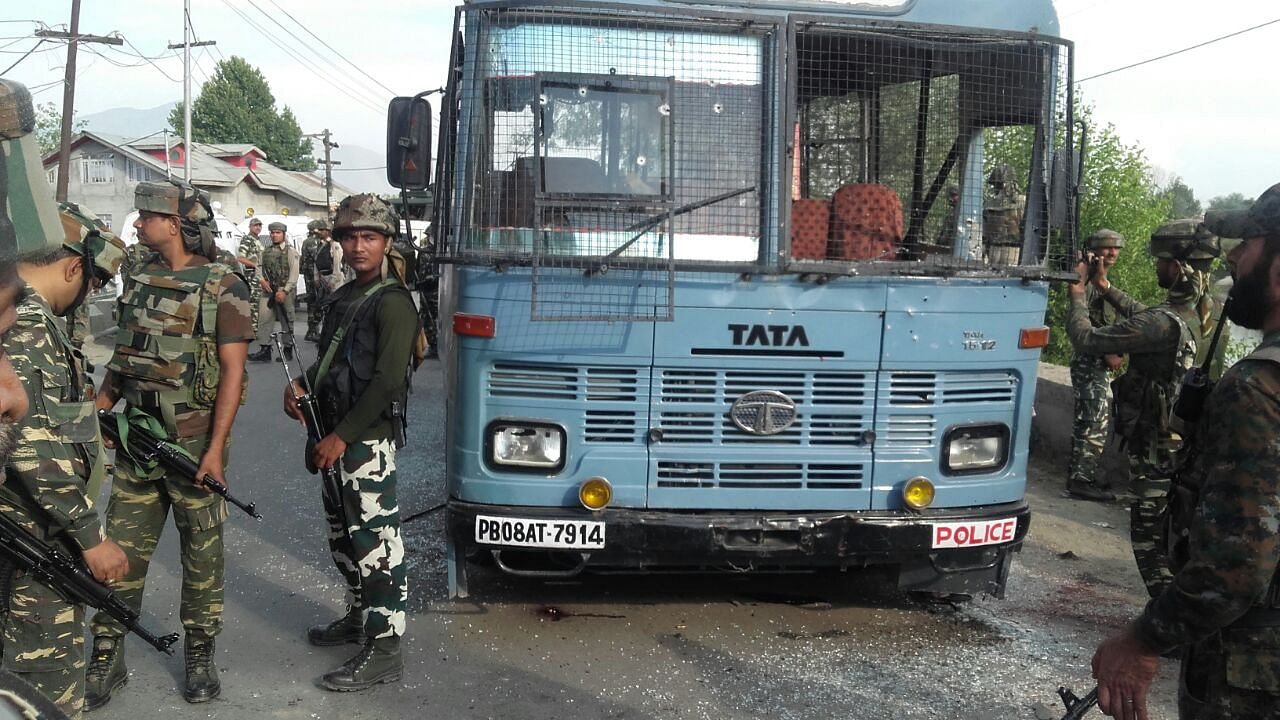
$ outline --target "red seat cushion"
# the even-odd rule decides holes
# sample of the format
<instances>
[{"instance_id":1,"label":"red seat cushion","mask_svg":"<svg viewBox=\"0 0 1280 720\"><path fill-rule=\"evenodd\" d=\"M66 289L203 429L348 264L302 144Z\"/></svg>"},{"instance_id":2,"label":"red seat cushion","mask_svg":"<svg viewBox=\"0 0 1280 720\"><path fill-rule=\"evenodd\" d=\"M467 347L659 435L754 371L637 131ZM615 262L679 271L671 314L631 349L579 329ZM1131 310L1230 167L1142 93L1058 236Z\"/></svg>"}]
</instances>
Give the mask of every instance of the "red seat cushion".
<instances>
[{"instance_id":1,"label":"red seat cushion","mask_svg":"<svg viewBox=\"0 0 1280 720\"><path fill-rule=\"evenodd\" d=\"M839 259L854 260L883 259L895 260L904 235L901 202L896 192L883 184L854 183L842 186L832 197L831 237L833 254Z\"/></svg>"},{"instance_id":2,"label":"red seat cushion","mask_svg":"<svg viewBox=\"0 0 1280 720\"><path fill-rule=\"evenodd\" d=\"M794 258L823 260L827 257L829 232L830 205L826 200L802 198L793 200L791 219L791 253Z\"/></svg>"}]
</instances>

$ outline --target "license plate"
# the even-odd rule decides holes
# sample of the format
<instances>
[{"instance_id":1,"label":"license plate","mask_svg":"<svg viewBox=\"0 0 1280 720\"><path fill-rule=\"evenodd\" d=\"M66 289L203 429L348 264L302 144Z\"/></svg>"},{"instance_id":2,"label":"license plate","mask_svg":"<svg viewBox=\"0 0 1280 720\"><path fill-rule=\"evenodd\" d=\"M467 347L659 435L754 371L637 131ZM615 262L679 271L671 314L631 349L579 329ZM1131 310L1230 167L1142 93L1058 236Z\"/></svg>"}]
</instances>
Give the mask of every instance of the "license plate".
<instances>
[{"instance_id":1,"label":"license plate","mask_svg":"<svg viewBox=\"0 0 1280 720\"><path fill-rule=\"evenodd\" d=\"M973 547L1010 542L1015 538L1017 526L1017 518L1007 518L1003 519L973 522L937 523L932 526L932 549Z\"/></svg>"},{"instance_id":2,"label":"license plate","mask_svg":"<svg viewBox=\"0 0 1280 720\"><path fill-rule=\"evenodd\" d=\"M533 519L486 516L476 516L475 539L477 543L493 545L565 549L601 549L605 547L605 522L595 521Z\"/></svg>"}]
</instances>

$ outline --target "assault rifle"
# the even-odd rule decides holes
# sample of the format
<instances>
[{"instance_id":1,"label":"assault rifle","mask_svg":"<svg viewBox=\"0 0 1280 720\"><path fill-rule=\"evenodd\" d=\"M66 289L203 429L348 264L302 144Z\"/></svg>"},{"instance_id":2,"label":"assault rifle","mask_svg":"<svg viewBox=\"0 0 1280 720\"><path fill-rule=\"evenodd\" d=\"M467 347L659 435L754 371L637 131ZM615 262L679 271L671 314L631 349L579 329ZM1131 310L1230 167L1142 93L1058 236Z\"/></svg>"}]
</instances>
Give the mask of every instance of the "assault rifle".
<instances>
[{"instance_id":1,"label":"assault rifle","mask_svg":"<svg viewBox=\"0 0 1280 720\"><path fill-rule=\"evenodd\" d=\"M98 416L103 436L107 438L133 458L142 463L158 462L171 470L195 481L201 481L197 476L199 466L189 455L166 440L135 424L131 424L128 431L127 443L122 441L117 415L106 410L98 410ZM262 521L262 515L257 512L255 503L245 503L231 494L226 485L206 474L202 480L206 487L257 520Z\"/></svg>"},{"instance_id":2,"label":"assault rifle","mask_svg":"<svg viewBox=\"0 0 1280 720\"><path fill-rule=\"evenodd\" d=\"M1058 693L1067 711L1061 720L1078 720L1084 717L1097 702L1097 686L1082 698L1078 697L1069 689L1065 687L1059 687Z\"/></svg>"},{"instance_id":3,"label":"assault rifle","mask_svg":"<svg viewBox=\"0 0 1280 720\"><path fill-rule=\"evenodd\" d=\"M26 570L38 581L57 592L69 602L80 605L87 605L106 613L158 650L173 655L172 646L180 637L175 633L158 637L140 625L138 613L134 611L109 588L94 578L81 559L72 557L57 547L33 536L7 515L0 513L0 553L10 559L16 567Z\"/></svg>"},{"instance_id":4,"label":"assault rifle","mask_svg":"<svg viewBox=\"0 0 1280 720\"><path fill-rule=\"evenodd\" d=\"M271 336L279 353L287 380L297 406L302 416L307 433L304 463L308 471L313 474L320 473L322 480L322 491L330 507L335 509L343 521L344 529L350 527L342 500L340 473L335 464L327 468L318 468L314 461L314 448L328 433L321 416L318 400L313 392L305 368L297 379L303 392L299 393L289 363L285 358L279 332L273 332Z\"/></svg>"}]
</instances>

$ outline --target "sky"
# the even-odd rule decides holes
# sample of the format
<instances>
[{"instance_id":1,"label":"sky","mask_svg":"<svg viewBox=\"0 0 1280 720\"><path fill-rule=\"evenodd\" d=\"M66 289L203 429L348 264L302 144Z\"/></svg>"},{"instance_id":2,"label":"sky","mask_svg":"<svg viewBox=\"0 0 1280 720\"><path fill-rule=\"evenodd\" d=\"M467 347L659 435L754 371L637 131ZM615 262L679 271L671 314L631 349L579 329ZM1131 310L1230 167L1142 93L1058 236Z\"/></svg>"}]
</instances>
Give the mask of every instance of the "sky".
<instances>
[{"instance_id":1,"label":"sky","mask_svg":"<svg viewBox=\"0 0 1280 720\"><path fill-rule=\"evenodd\" d=\"M351 0L191 0L191 18L198 40L216 40L216 47L194 49L193 98L218 59L238 54L263 71L279 105L291 107L305 133L330 128L336 141L381 150L384 146L386 102L395 94L411 94L443 85L454 13L452 0L363 0L353 13ZM1122 141L1141 146L1162 179L1180 175L1202 200L1236 191L1253 198L1279 179L1280 134L1273 130L1280 113L1280 96L1265 69L1273 63L1270 50L1280 44L1280 22L1179 55L1078 84L1078 97L1095 106L1094 119L1114 125ZM1074 41L1076 78L1085 78L1280 18L1280 5L1271 0L1056 0L1063 36ZM148 108L181 99L182 54L165 46L182 40L181 0L82 0L81 33L104 35L118 31L129 43L121 47L82 45L77 68L76 111L81 116L117 107ZM34 3L5 2L0 9L0 70L37 44L30 36L39 21L50 27L68 24L71 0L40 0ZM38 102L60 102L66 45L46 42L4 76L26 83Z\"/></svg>"}]
</instances>

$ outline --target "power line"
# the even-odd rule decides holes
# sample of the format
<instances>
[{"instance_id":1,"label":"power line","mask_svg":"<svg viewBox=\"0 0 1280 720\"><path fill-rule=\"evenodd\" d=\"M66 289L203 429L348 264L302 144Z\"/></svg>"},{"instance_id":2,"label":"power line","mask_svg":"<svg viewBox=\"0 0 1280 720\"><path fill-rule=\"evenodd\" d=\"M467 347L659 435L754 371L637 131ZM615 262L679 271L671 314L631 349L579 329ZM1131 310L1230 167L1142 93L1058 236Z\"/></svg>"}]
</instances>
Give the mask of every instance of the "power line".
<instances>
[{"instance_id":1,"label":"power line","mask_svg":"<svg viewBox=\"0 0 1280 720\"><path fill-rule=\"evenodd\" d=\"M360 87L361 81L351 76L349 72L342 68L331 59L317 52L304 40L280 22L272 15L266 11L253 0L246 0L251 6L294 39L303 47L310 49L312 53L326 62L336 70L342 73L350 80L354 80L356 88L375 101L380 100L377 95Z\"/></svg>"},{"instance_id":2,"label":"power line","mask_svg":"<svg viewBox=\"0 0 1280 720\"><path fill-rule=\"evenodd\" d=\"M355 171L364 171L381 170L386 169L385 165L381 166L366 167L352 168L335 168L332 172Z\"/></svg>"},{"instance_id":3,"label":"power line","mask_svg":"<svg viewBox=\"0 0 1280 720\"><path fill-rule=\"evenodd\" d=\"M383 110L377 107L368 99L354 95L343 86L337 84L331 77L327 77L311 63L297 54L286 45L280 44L275 45L309 71L367 109L381 115ZM227 0L222 0L223 4L235 13L251 27L269 41L275 42L273 37L254 20Z\"/></svg>"},{"instance_id":4,"label":"power line","mask_svg":"<svg viewBox=\"0 0 1280 720\"><path fill-rule=\"evenodd\" d=\"M11 65L3 71L0 71L0 77L6 74L28 57L39 47L46 41L42 39L37 42L37 44L30 49Z\"/></svg>"},{"instance_id":5,"label":"power line","mask_svg":"<svg viewBox=\"0 0 1280 720\"><path fill-rule=\"evenodd\" d=\"M155 63L153 59L146 56L131 43L126 39L125 41L128 46L133 49L137 56L145 60L159 72L172 82L179 82L179 80L171 76Z\"/></svg>"},{"instance_id":6,"label":"power line","mask_svg":"<svg viewBox=\"0 0 1280 720\"><path fill-rule=\"evenodd\" d=\"M313 32L305 25L277 3L273 0L268 1L282 12L291 20L322 44L326 48L385 90L393 96L398 96L399 94L384 84L375 77L362 69L342 54Z\"/></svg>"},{"instance_id":7,"label":"power line","mask_svg":"<svg viewBox=\"0 0 1280 720\"><path fill-rule=\"evenodd\" d=\"M1155 57L1087 77L1076 82L1079 83L1098 78L1174 56L1224 40L1250 32L1273 24L1280 23L1280 17L1260 24L1224 35Z\"/></svg>"}]
</instances>

